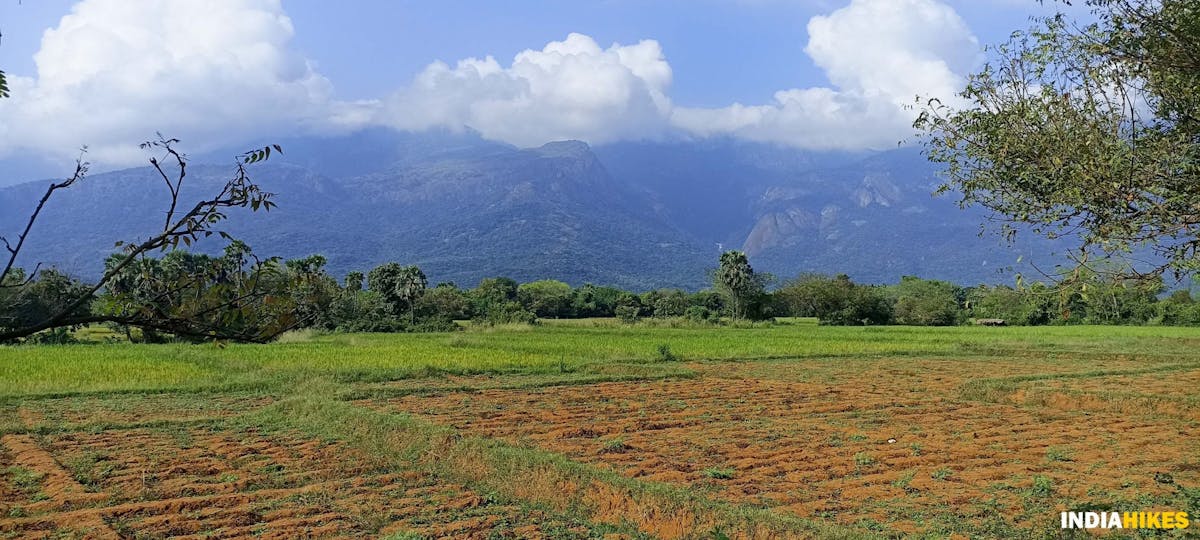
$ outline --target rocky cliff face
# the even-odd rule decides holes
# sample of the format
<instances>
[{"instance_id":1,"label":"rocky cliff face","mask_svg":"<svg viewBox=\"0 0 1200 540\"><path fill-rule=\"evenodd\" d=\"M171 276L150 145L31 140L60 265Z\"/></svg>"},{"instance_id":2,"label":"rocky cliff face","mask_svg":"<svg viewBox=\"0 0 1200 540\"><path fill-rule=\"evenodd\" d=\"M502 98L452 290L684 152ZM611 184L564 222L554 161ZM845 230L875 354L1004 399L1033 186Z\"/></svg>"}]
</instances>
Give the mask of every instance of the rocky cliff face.
<instances>
[{"instance_id":1,"label":"rocky cliff face","mask_svg":"<svg viewBox=\"0 0 1200 540\"><path fill-rule=\"evenodd\" d=\"M774 146L722 140L629 143L593 148L579 141L563 141L527 150L488 142L468 133L409 134L375 130L334 139L285 141L285 155L253 170L256 179L278 194L279 208L267 214L234 213L227 230L246 240L258 253L294 257L323 253L336 273L394 261L421 265L433 280L471 285L484 276L507 275L520 280L552 278L644 289L665 286L703 287L719 253L717 247L745 249L756 268L787 277L802 272L844 272L859 280L887 282L907 273L962 282L1009 282L1012 274L995 271L1017 260L1018 253L990 237L978 237L980 217L930 195L937 183L933 168L910 148L870 155L808 153ZM161 182L146 168L95 175L51 202L21 264L47 263L84 276L95 275L116 240L133 240L160 226ZM45 186L41 182L0 189L0 235L17 229ZM195 195L215 186L230 173L228 166L205 165L200 157L188 175ZM1049 247L1019 253L1047 253Z\"/></svg>"}]
</instances>

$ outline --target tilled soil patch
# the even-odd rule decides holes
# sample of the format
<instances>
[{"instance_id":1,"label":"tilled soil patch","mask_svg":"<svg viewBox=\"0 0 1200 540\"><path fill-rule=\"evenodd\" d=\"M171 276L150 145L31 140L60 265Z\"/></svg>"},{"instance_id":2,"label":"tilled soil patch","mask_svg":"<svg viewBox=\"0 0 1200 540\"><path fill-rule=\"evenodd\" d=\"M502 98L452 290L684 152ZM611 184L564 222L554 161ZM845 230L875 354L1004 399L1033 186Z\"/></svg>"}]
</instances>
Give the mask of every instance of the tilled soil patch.
<instances>
[{"instance_id":1,"label":"tilled soil patch","mask_svg":"<svg viewBox=\"0 0 1200 540\"><path fill-rule=\"evenodd\" d=\"M96 433L79 432L38 437L21 434L4 436L0 457L0 538L30 538L54 536L106 538L132 537L231 538L252 536L270 538L377 536L400 532L447 538L486 538L491 534L535 538L550 528L565 536L586 534L586 529L534 511L493 503L461 485L446 484L419 473L392 473L375 466L361 454L345 446L291 436L266 435L250 431L219 431L201 428L165 430L142 429Z\"/></svg>"},{"instance_id":2,"label":"tilled soil patch","mask_svg":"<svg viewBox=\"0 0 1200 540\"><path fill-rule=\"evenodd\" d=\"M1031 500L1050 496L1073 500L1132 500L1141 496L1169 495L1175 487L1155 480L1157 473L1170 473L1174 481L1191 486L1200 485L1200 471L1193 464L1200 448L1189 424L1164 420L1155 422L1121 416L1078 413L955 400L956 388L970 378L970 369L954 373L902 374L834 384L709 377L694 380L602 384L534 390L493 390L437 396L410 396L362 403L379 409L415 413L471 433L552 450L578 460L605 465L631 477L681 484L711 492L732 502L762 504L806 517L820 517L846 523L882 522L897 530L920 530L940 512L964 515L1003 515L1021 527L1023 510Z\"/></svg>"}]
</instances>

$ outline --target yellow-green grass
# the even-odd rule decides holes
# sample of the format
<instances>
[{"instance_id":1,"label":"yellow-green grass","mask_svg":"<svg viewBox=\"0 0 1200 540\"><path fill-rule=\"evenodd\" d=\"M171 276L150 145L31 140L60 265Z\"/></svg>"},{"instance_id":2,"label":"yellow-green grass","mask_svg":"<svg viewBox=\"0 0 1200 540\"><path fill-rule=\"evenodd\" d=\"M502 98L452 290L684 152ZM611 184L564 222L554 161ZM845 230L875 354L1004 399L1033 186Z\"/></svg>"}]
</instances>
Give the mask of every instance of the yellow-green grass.
<instances>
[{"instance_id":1,"label":"yellow-green grass","mask_svg":"<svg viewBox=\"0 0 1200 540\"><path fill-rule=\"evenodd\" d=\"M748 327L695 327L669 328L629 325L580 326L550 324L534 327L516 327L433 334L299 334L269 345L105 344L0 347L0 397L78 393L284 387L318 375L341 381L382 381L415 377L433 373L471 374L486 373L545 373L570 372L610 363L643 363L663 360L660 345L666 345L674 357L683 360L745 360L779 358L844 358L849 360L890 356L1013 356L1086 358L1090 354L1122 353L1184 360L1195 357L1200 329L1159 327L924 328L920 327L846 328L791 324Z\"/></svg>"},{"instance_id":2,"label":"yellow-green grass","mask_svg":"<svg viewBox=\"0 0 1200 540\"><path fill-rule=\"evenodd\" d=\"M1175 373L1200 367L1200 329L1152 327L932 328L899 327L861 328L818 327L809 321L784 321L777 325L717 326L626 325L613 320L551 321L539 326L473 327L454 333L397 335L293 333L271 345L137 345L125 343L0 347L0 433L115 432L136 427L185 431L192 426L300 434L317 439L341 441L365 453L390 472L418 472L468 487L492 500L566 516L613 532L654 535L656 530L637 520L643 514L670 518L695 529L694 537L720 537L715 531L758 532L761 537L865 538L901 535L885 521L839 525L824 518L729 502L703 490L627 477L602 466L582 463L535 445L491 439L401 412L376 410L350 400L457 392L470 392L695 375L697 385L713 377L756 377L824 384L858 384L862 374L910 370L934 380L950 369L960 378L938 390L950 404L973 401L1008 402L1017 389L1102 376ZM978 537L1042 537L1045 530L1025 524L1019 530L999 511L982 518L950 508L928 508L928 538L958 533ZM1032 488L1012 478L1003 480L1022 493L1026 515L1044 517L1078 501L1035 482ZM597 493L630 502L616 523ZM1048 469L1061 465L1060 453L1046 451ZM871 467L870 454L853 455L856 464ZM711 482L720 482L728 469L714 469ZM1020 404L1041 408L1029 392ZM1157 499L1128 504L1134 508L1163 502ZM963 372L978 376L960 384ZM155 392L154 396L129 395L125 392ZM1185 503L1163 498L1167 506Z\"/></svg>"}]
</instances>

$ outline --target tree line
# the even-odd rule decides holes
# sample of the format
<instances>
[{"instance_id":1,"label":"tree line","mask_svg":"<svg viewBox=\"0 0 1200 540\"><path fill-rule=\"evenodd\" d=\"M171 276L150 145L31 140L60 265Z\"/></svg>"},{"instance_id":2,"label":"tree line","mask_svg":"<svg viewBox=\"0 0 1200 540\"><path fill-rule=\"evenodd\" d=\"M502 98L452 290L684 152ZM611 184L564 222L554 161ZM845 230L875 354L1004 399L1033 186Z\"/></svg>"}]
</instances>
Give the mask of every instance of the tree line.
<instances>
[{"instance_id":1,"label":"tree line","mask_svg":"<svg viewBox=\"0 0 1200 540\"><path fill-rule=\"evenodd\" d=\"M754 271L744 253L735 250L722 254L712 276L712 287L695 293L676 288L636 292L592 284L575 287L558 280L543 280L521 283L506 277L485 278L471 289L450 282L431 285L420 267L390 262L364 272L351 272L340 280L328 273L323 255L289 260L256 258L249 247L235 240L218 257L175 249L160 257L144 256L129 264L125 253L110 256L105 268L121 268L85 302L71 309L70 320L81 321L30 335L26 342L70 342L73 329L89 324L107 324L133 341L158 342L169 340L267 340L287 330L307 328L339 332L417 332L458 330L464 320L476 325L535 324L544 319L615 318L632 325L643 319L667 319L694 325L719 325L737 321L766 321L781 317L812 317L827 325L886 325L951 326L986 318L1014 325L1115 324L1200 325L1200 303L1185 289L1166 294L1162 281L1120 279L1104 273L1057 284L1034 283L1027 286L960 286L949 282L906 276L894 285L859 284L844 275L803 274L768 291L774 277ZM50 268L31 278L18 269L0 291L0 329L19 327L62 310L95 287Z\"/></svg>"},{"instance_id":2,"label":"tree line","mask_svg":"<svg viewBox=\"0 0 1200 540\"><path fill-rule=\"evenodd\" d=\"M1161 279L1131 279L1108 273L1092 273L1048 284L1040 282L1020 286L984 285L966 287L943 281L906 276L894 285L867 285L855 283L846 276L803 275L787 283L771 294L776 312L790 316L818 317L823 325L880 325L951 326L984 320L998 324L1025 326L1085 324L1108 325L1200 325L1200 303L1187 289L1168 292Z\"/></svg>"}]
</instances>

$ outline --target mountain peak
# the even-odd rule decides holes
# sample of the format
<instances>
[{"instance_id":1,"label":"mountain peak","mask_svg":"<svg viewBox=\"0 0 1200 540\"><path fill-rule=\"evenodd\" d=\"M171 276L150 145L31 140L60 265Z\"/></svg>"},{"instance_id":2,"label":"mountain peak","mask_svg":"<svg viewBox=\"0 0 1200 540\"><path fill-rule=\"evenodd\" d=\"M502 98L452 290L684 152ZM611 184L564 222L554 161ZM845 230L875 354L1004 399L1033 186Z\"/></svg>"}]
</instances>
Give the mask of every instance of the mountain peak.
<instances>
[{"instance_id":1,"label":"mountain peak","mask_svg":"<svg viewBox=\"0 0 1200 540\"><path fill-rule=\"evenodd\" d=\"M558 141L547 143L533 150L544 157L579 157L591 155L592 153L591 147L585 142L577 140L567 140L563 141Z\"/></svg>"}]
</instances>

